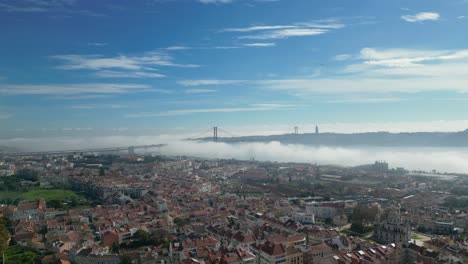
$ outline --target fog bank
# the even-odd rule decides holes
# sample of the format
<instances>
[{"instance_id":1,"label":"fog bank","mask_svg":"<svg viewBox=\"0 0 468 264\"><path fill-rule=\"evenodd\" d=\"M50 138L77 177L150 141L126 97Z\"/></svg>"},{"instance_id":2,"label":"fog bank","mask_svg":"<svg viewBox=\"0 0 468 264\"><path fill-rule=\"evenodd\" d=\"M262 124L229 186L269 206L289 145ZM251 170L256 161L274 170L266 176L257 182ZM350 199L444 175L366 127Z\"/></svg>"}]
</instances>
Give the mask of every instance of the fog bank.
<instances>
[{"instance_id":1,"label":"fog bank","mask_svg":"<svg viewBox=\"0 0 468 264\"><path fill-rule=\"evenodd\" d=\"M36 138L24 138L4 139L0 140L0 145L8 146L30 151L79 149L138 145L167 143L168 145L160 149L160 153L164 155L184 155L211 158L231 158L248 160L252 158L262 161L302 162L324 164L332 164L350 166L372 163L376 160L385 160L393 167L404 167L411 170L430 170L435 169L440 171L468 173L468 148L403 148L369 147L340 147L293 145L286 145L278 142L260 143L246 143L232 144L208 142L184 141L181 136L167 135L159 136L132 136L88 137Z\"/></svg>"}]
</instances>

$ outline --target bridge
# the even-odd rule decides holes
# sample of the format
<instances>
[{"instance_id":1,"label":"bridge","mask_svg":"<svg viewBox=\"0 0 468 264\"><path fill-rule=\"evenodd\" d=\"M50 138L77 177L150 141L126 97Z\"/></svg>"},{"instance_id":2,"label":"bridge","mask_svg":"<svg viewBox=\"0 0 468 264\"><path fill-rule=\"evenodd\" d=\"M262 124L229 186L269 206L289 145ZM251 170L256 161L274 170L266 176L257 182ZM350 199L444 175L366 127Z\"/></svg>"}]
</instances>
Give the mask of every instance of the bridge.
<instances>
[{"instance_id":1,"label":"bridge","mask_svg":"<svg viewBox=\"0 0 468 264\"><path fill-rule=\"evenodd\" d=\"M97 148L80 149L68 150L50 151L28 152L1 153L1 154L12 157L38 156L60 156L72 154L83 153L116 153L124 151L128 151L129 156L135 154L135 150L145 150L157 148L158 149L162 147L167 146L167 144L153 144L151 145L141 145L137 146L119 147Z\"/></svg>"},{"instance_id":2,"label":"bridge","mask_svg":"<svg viewBox=\"0 0 468 264\"><path fill-rule=\"evenodd\" d=\"M18 157L33 156L60 156L72 154L83 153L118 153L123 151L127 151L129 155L135 154L135 150L140 150L157 149L169 145L167 144L152 144L150 145L127 146L119 147L95 148L80 149L66 150L48 151L28 152L18 152L6 153L0 152L0 156ZM186 138L186 140L193 140L200 139L204 134L206 139L206 133L210 133L210 138L212 135L213 142L218 142L218 130L232 137L237 137L237 136L217 126L210 128L210 129L190 138ZM294 134L298 135L298 128L297 125L294 129Z\"/></svg>"},{"instance_id":3,"label":"bridge","mask_svg":"<svg viewBox=\"0 0 468 264\"><path fill-rule=\"evenodd\" d=\"M135 151L142 150L147 151L150 149L158 149L162 147L167 146L167 144L152 144L150 145L124 146L120 147L93 148L79 149L63 150L49 151L27 152L16 152L6 153L0 152L0 156L18 157L39 156L62 156L71 154L84 153L117 153L125 151L130 155L134 155ZM213 135L213 141L216 142L218 141L218 128L216 126L204 132L193 137L188 138L185 140L193 140L201 138L205 134L212 131ZM232 136L235 136L230 133L226 131L219 128L219 130L224 132Z\"/></svg>"}]
</instances>

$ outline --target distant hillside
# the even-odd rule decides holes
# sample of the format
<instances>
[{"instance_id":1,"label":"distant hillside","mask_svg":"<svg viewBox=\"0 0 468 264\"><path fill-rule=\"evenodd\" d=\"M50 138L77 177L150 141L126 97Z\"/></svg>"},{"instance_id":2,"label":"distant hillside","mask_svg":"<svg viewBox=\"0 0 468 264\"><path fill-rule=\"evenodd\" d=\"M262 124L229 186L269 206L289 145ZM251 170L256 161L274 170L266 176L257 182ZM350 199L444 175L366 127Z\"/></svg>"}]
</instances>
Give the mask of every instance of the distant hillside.
<instances>
[{"instance_id":1,"label":"distant hillside","mask_svg":"<svg viewBox=\"0 0 468 264\"><path fill-rule=\"evenodd\" d=\"M336 146L350 146L354 145L371 146L381 146L432 147L468 147L468 129L460 132L426 132L404 133L375 132L365 133L346 134L334 133L321 133L317 134L313 133L299 134L298 135L290 134L263 136L249 136L226 138L218 138L219 142L233 143L250 142L265 142L278 141L285 144L323 145ZM213 138L202 138L201 141L211 141Z\"/></svg>"}]
</instances>

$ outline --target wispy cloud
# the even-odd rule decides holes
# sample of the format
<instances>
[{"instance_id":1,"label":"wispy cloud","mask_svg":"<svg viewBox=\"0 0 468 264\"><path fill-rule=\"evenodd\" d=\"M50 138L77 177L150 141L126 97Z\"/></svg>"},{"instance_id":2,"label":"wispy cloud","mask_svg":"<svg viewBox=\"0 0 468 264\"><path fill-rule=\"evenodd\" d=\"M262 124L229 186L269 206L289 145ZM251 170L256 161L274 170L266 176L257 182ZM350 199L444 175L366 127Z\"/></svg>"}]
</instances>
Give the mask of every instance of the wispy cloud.
<instances>
[{"instance_id":1,"label":"wispy cloud","mask_svg":"<svg viewBox=\"0 0 468 264\"><path fill-rule=\"evenodd\" d=\"M47 97L47 99L56 100L74 100L93 99L105 99L110 98L113 96L109 94L90 94L88 95L63 95L51 96Z\"/></svg>"},{"instance_id":2,"label":"wispy cloud","mask_svg":"<svg viewBox=\"0 0 468 264\"><path fill-rule=\"evenodd\" d=\"M394 49L380 50L372 48L365 48L360 51L360 56L364 61L365 64L373 65L377 65L389 67L409 67L420 66L426 62L466 59L468 58L468 50L458 50L454 51L446 50L422 50L400 49Z\"/></svg>"},{"instance_id":3,"label":"wispy cloud","mask_svg":"<svg viewBox=\"0 0 468 264\"><path fill-rule=\"evenodd\" d=\"M320 78L309 76L302 78L263 80L254 82L266 89L300 92L317 93L383 93L396 92L409 93L429 91L447 91L468 92L468 75L466 70L468 66L468 50L428 50L363 48L358 55L353 56L352 64L344 66L339 75Z\"/></svg>"},{"instance_id":4,"label":"wispy cloud","mask_svg":"<svg viewBox=\"0 0 468 264\"><path fill-rule=\"evenodd\" d=\"M402 99L397 97L382 97L380 98L352 98L342 99L330 100L326 102L329 103L374 103L379 103L394 102L398 102L402 101Z\"/></svg>"},{"instance_id":5,"label":"wispy cloud","mask_svg":"<svg viewBox=\"0 0 468 264\"><path fill-rule=\"evenodd\" d=\"M113 57L107 57L100 55L78 55L74 54L68 55L59 55L51 56L52 59L58 60L62 63L56 68L66 70L82 70L95 71L94 76L105 78L162 78L167 76L160 73L152 67L170 67L193 68L199 67L199 65L193 64L183 64L175 63L173 58L165 52L148 52L138 56L121 55Z\"/></svg>"},{"instance_id":6,"label":"wispy cloud","mask_svg":"<svg viewBox=\"0 0 468 264\"><path fill-rule=\"evenodd\" d=\"M303 22L286 25L258 25L246 27L234 28L226 28L221 31L226 32L249 33L256 33L254 34L246 35L242 35L237 38L242 39L256 39L260 40L275 39L282 39L292 37L310 36L323 34L328 32L332 30L343 28L345 25L334 20L323 20L321 21Z\"/></svg>"},{"instance_id":7,"label":"wispy cloud","mask_svg":"<svg viewBox=\"0 0 468 264\"><path fill-rule=\"evenodd\" d=\"M191 47L185 46L170 46L165 49L171 51L182 50L187 50L191 49Z\"/></svg>"},{"instance_id":8,"label":"wispy cloud","mask_svg":"<svg viewBox=\"0 0 468 264\"><path fill-rule=\"evenodd\" d=\"M166 77L165 75L153 72L141 71L126 71L128 72L121 71L117 71L106 70L102 71L98 71L95 75L99 77L108 78L161 78Z\"/></svg>"},{"instance_id":9,"label":"wispy cloud","mask_svg":"<svg viewBox=\"0 0 468 264\"><path fill-rule=\"evenodd\" d=\"M439 20L440 18L440 14L435 12L421 12L414 15L402 15L401 18L402 19L408 22L414 22L431 21Z\"/></svg>"},{"instance_id":10,"label":"wispy cloud","mask_svg":"<svg viewBox=\"0 0 468 264\"><path fill-rule=\"evenodd\" d=\"M412 93L430 91L443 91L468 92L468 50L427 50L362 48L359 54L346 56L352 58L348 64L337 69L335 74L324 77L320 75L312 74L297 78L268 78L257 80L225 80L221 79L205 80L185 80L178 83L187 86L216 85L228 85L240 83L263 89L288 92L292 95L302 95L306 93L313 93L334 94L338 93L357 94L371 94L399 92L404 93ZM368 98L361 102L391 102L399 99L386 97L386 99Z\"/></svg>"},{"instance_id":11,"label":"wispy cloud","mask_svg":"<svg viewBox=\"0 0 468 264\"><path fill-rule=\"evenodd\" d=\"M9 1L8 3L2 2L0 4L0 12L23 13L46 13L46 12L67 14L67 16L75 14L79 15L95 17L105 17L106 15L87 10L74 8L75 0L53 0L49 1L45 0L18 0L14 1Z\"/></svg>"},{"instance_id":12,"label":"wispy cloud","mask_svg":"<svg viewBox=\"0 0 468 264\"><path fill-rule=\"evenodd\" d=\"M293 28L297 28L297 26L291 25L269 25L271 26L266 25L268 26L254 26L239 28L229 28L223 29L223 31L228 32L250 32L255 31L272 30L289 29Z\"/></svg>"},{"instance_id":13,"label":"wispy cloud","mask_svg":"<svg viewBox=\"0 0 468 264\"><path fill-rule=\"evenodd\" d=\"M97 104L95 105L74 105L70 106L70 108L75 109L87 110L90 109L116 109L129 107L127 105L117 104Z\"/></svg>"},{"instance_id":14,"label":"wispy cloud","mask_svg":"<svg viewBox=\"0 0 468 264\"><path fill-rule=\"evenodd\" d=\"M106 46L109 44L107 43L101 43L95 42L93 43L88 43L88 46L98 46L96 47Z\"/></svg>"},{"instance_id":15,"label":"wispy cloud","mask_svg":"<svg viewBox=\"0 0 468 264\"><path fill-rule=\"evenodd\" d=\"M211 93L217 92L217 90L211 89L189 89L184 91L186 92L184 93L193 94L210 93Z\"/></svg>"},{"instance_id":16,"label":"wispy cloud","mask_svg":"<svg viewBox=\"0 0 468 264\"><path fill-rule=\"evenodd\" d=\"M291 105L269 104L258 104L256 105L252 105L248 107L226 108L213 108L191 109L175 110L165 111L154 113L146 113L130 114L125 117L132 118L156 117L171 116L176 116L197 114L204 113L221 113L244 112L265 111L282 110L286 110L291 109Z\"/></svg>"},{"instance_id":17,"label":"wispy cloud","mask_svg":"<svg viewBox=\"0 0 468 264\"><path fill-rule=\"evenodd\" d=\"M311 28L294 28L292 29L288 29L276 30L263 33L255 35L249 35L241 36L238 38L243 39L255 39L259 40L274 39L282 39L291 37L310 36L323 34L329 31L327 29Z\"/></svg>"},{"instance_id":18,"label":"wispy cloud","mask_svg":"<svg viewBox=\"0 0 468 264\"><path fill-rule=\"evenodd\" d=\"M248 44L243 44L243 46L250 47L272 47L277 45L274 43L246 43Z\"/></svg>"},{"instance_id":19,"label":"wispy cloud","mask_svg":"<svg viewBox=\"0 0 468 264\"><path fill-rule=\"evenodd\" d=\"M67 95L90 94L117 94L133 92L148 91L153 90L150 85L142 84L124 84L102 83L86 83L80 84L45 85L22 85L10 84L0 85L0 94L7 95Z\"/></svg>"},{"instance_id":20,"label":"wispy cloud","mask_svg":"<svg viewBox=\"0 0 468 264\"><path fill-rule=\"evenodd\" d=\"M121 55L114 57L105 57L101 55L57 55L50 57L63 62L58 68L66 70L95 70L112 69L135 70L143 70L149 66L160 66L183 67L199 67L199 65L191 64L178 64L173 62L173 58L166 53L160 52L148 52L141 56L131 56Z\"/></svg>"},{"instance_id":21,"label":"wispy cloud","mask_svg":"<svg viewBox=\"0 0 468 264\"><path fill-rule=\"evenodd\" d=\"M25 6L13 5L4 3L0 3L0 10L7 12L21 12L25 13L40 12L46 12L48 9L44 7L38 6Z\"/></svg>"},{"instance_id":22,"label":"wispy cloud","mask_svg":"<svg viewBox=\"0 0 468 264\"><path fill-rule=\"evenodd\" d=\"M338 54L340 55L336 55L333 59L337 61L343 61L348 60L352 58L352 55L348 54Z\"/></svg>"},{"instance_id":23,"label":"wispy cloud","mask_svg":"<svg viewBox=\"0 0 468 264\"><path fill-rule=\"evenodd\" d=\"M184 86L194 86L213 85L220 85L237 84L243 82L243 80L230 80L210 79L201 79L199 80L186 80L178 81L177 83Z\"/></svg>"}]
</instances>

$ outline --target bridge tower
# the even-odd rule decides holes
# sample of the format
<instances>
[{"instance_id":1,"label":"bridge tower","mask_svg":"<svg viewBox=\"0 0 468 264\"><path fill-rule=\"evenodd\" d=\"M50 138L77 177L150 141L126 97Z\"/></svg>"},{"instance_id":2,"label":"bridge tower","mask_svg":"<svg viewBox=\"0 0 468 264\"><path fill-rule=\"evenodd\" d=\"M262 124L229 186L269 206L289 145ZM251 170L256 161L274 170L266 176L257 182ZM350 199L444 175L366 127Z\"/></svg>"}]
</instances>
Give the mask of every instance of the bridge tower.
<instances>
[{"instance_id":1,"label":"bridge tower","mask_svg":"<svg viewBox=\"0 0 468 264\"><path fill-rule=\"evenodd\" d=\"M218 127L216 126L214 127L213 128L213 141L216 142L218 141Z\"/></svg>"},{"instance_id":2,"label":"bridge tower","mask_svg":"<svg viewBox=\"0 0 468 264\"><path fill-rule=\"evenodd\" d=\"M134 148L135 150L134 146L129 146L128 149L128 154L132 156L134 155Z\"/></svg>"}]
</instances>

